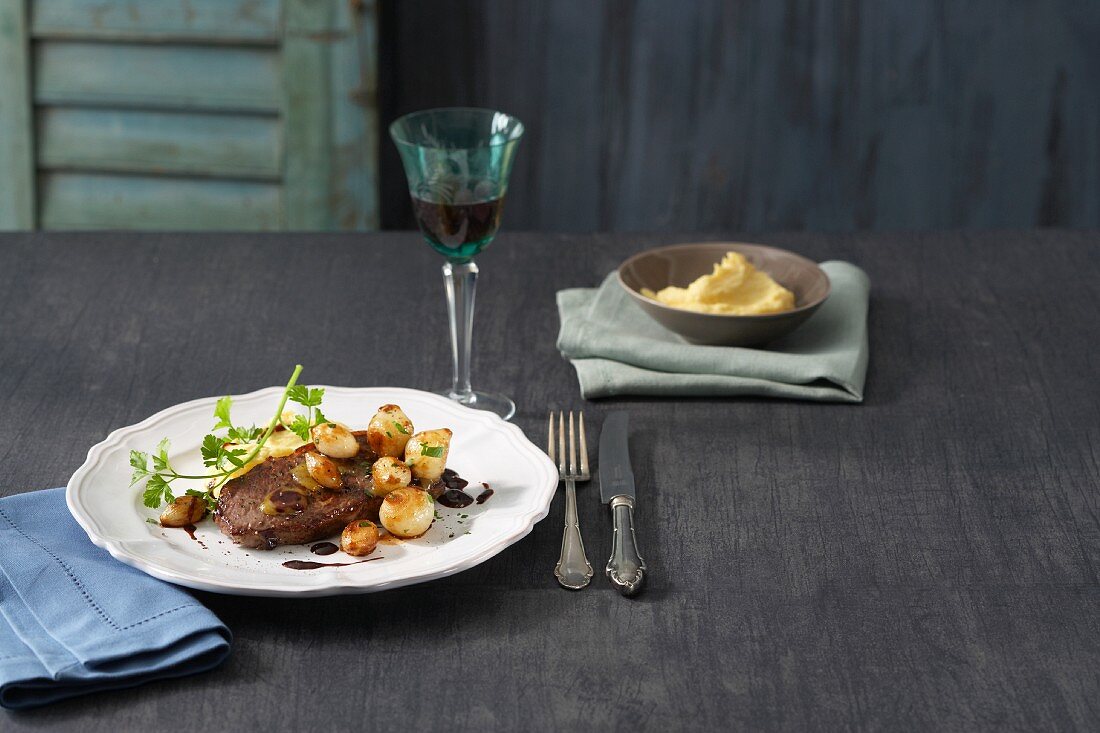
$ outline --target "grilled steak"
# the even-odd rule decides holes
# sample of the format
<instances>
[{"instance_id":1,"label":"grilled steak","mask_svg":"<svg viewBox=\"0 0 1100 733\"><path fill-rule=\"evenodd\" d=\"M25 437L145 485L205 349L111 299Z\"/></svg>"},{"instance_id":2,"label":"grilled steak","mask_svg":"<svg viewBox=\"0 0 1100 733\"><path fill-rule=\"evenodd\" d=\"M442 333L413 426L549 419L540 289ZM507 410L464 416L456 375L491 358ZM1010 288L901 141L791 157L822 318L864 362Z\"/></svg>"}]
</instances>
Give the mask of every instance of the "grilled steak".
<instances>
[{"instance_id":1,"label":"grilled steak","mask_svg":"<svg viewBox=\"0 0 1100 733\"><path fill-rule=\"evenodd\" d=\"M305 453L314 449L312 443L304 446L291 455L270 459L256 466L245 474L226 483L221 492L214 518L220 529L236 543L246 547L269 550L283 544L301 544L329 537L340 532L349 521L362 518L377 520L381 498L372 497L370 468L373 456L366 444L366 435L364 431L355 434L361 446L360 455L350 460L333 460L340 467L345 486L336 490L322 489L309 494L308 504L303 511L294 514L270 515L263 512L262 507L265 497L281 489L300 488L291 472L305 461Z\"/></svg>"},{"instance_id":2,"label":"grilled steak","mask_svg":"<svg viewBox=\"0 0 1100 733\"><path fill-rule=\"evenodd\" d=\"M262 506L266 496L283 489L301 489L291 472L305 463L305 453L316 449L312 444L304 445L291 455L266 460L245 474L226 483L221 492L214 518L220 529L237 544L251 548L267 550L286 544L303 544L327 538L339 533L350 522L356 519L368 519L377 522L382 498L373 496L370 468L375 457L367 442L366 431L355 431L355 436L360 445L360 452L356 457L344 460L332 459L340 469L344 487L335 490L321 489L308 494L308 503L302 511L289 514L270 515L263 512ZM439 483L427 489L437 498L444 487Z\"/></svg>"}]
</instances>

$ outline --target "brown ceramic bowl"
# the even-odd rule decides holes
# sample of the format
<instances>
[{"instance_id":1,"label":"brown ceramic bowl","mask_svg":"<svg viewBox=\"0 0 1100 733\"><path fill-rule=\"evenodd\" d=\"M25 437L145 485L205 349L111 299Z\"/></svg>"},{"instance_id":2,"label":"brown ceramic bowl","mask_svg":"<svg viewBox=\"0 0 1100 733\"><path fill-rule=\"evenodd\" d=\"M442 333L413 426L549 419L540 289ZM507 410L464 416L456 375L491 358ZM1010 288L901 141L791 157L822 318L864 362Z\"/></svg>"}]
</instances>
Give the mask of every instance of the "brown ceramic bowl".
<instances>
[{"instance_id":1,"label":"brown ceramic bowl","mask_svg":"<svg viewBox=\"0 0 1100 733\"><path fill-rule=\"evenodd\" d=\"M764 245L724 242L710 242L665 246L640 253L625 261L618 270L618 280L627 292L649 316L663 326L695 344L738 346L755 346L776 340L795 330L826 300L830 292L830 280L816 263L792 252ZM656 291L668 286L685 287L702 275L711 273L714 266L731 250L741 253L757 268L765 272L795 295L796 308L785 312L762 315L724 315L695 312L670 307L640 294L643 287Z\"/></svg>"}]
</instances>

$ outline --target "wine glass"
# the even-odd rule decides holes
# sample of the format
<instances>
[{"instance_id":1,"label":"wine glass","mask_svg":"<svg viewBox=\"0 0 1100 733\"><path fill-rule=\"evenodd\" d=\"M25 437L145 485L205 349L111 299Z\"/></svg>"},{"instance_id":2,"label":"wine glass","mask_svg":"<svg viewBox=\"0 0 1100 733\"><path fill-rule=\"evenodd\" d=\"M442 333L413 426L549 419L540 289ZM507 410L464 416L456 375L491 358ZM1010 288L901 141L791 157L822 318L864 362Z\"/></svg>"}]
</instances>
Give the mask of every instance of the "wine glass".
<instances>
[{"instance_id":1,"label":"wine glass","mask_svg":"<svg viewBox=\"0 0 1100 733\"><path fill-rule=\"evenodd\" d=\"M518 119L498 111L472 108L441 108L408 114L396 120L388 130L398 149L405 170L416 219L427 242L448 260L443 266L453 357L453 382L451 388L438 392L464 405L496 413L506 420L515 414L515 404L508 396L472 390L470 378L472 327L478 269L472 258L492 241L500 225L509 174L524 127Z\"/></svg>"}]
</instances>

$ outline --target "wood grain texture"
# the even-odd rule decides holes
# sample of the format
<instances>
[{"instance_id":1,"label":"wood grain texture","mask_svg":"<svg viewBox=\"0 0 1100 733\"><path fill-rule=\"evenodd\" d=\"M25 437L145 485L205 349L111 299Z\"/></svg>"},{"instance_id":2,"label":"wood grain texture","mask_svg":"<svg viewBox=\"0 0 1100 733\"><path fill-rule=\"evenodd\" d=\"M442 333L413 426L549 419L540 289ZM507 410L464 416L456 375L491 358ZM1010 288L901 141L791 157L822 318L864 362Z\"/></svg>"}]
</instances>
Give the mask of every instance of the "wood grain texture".
<instances>
[{"instance_id":1,"label":"wood grain texture","mask_svg":"<svg viewBox=\"0 0 1100 733\"><path fill-rule=\"evenodd\" d=\"M0 19L0 157L0 228L125 228L363 230L379 227L377 63L377 6L373 0L229 0L151 0L147 3L112 0L93 3L59 0L1 0ZM208 178L226 179L203 189ZM29 30L24 17L25 5L31 13Z\"/></svg>"},{"instance_id":2,"label":"wood grain texture","mask_svg":"<svg viewBox=\"0 0 1100 733\"><path fill-rule=\"evenodd\" d=\"M1095 3L1000 0L907 2L813 0L669 3L658 0L567 0L533 5L503 1L389 0L383 1L383 124L417 108L452 105L492 106L519 116L527 125L510 188L506 226L542 230L840 230L1012 226L1100 226L1100 55L1100 6ZM384 227L413 226L397 154L387 143L382 149Z\"/></svg>"},{"instance_id":3,"label":"wood grain texture","mask_svg":"<svg viewBox=\"0 0 1100 733\"><path fill-rule=\"evenodd\" d=\"M245 181L71 172L45 172L40 176L41 226L46 229L146 229L152 227L189 230L272 230L281 228L281 190L277 184Z\"/></svg>"},{"instance_id":4,"label":"wood grain texture","mask_svg":"<svg viewBox=\"0 0 1100 733\"><path fill-rule=\"evenodd\" d=\"M356 0L352 2L337 2L333 10L334 33L331 41L329 77L333 90L330 100L332 115L331 163L332 191L328 204L329 216L328 228L343 230L377 230L380 225L379 172L378 162L379 134L378 69L378 9L376 0Z\"/></svg>"},{"instance_id":5,"label":"wood grain texture","mask_svg":"<svg viewBox=\"0 0 1100 733\"><path fill-rule=\"evenodd\" d=\"M233 47L212 47L165 44L112 44L88 42L44 41L34 45L34 98L37 103L54 104L276 113L280 111L281 70L278 52L273 49Z\"/></svg>"},{"instance_id":6,"label":"wood grain texture","mask_svg":"<svg viewBox=\"0 0 1100 733\"><path fill-rule=\"evenodd\" d=\"M32 34L38 38L91 39L111 41L128 40L143 42L182 41L208 43L249 43L276 44L279 38L281 26L280 0L98 0L92 3L85 0L30 0Z\"/></svg>"},{"instance_id":7,"label":"wood grain texture","mask_svg":"<svg viewBox=\"0 0 1100 733\"><path fill-rule=\"evenodd\" d=\"M0 0L0 230L25 229L33 227L35 214L33 152L33 133L26 14L23 0Z\"/></svg>"},{"instance_id":8,"label":"wood grain texture","mask_svg":"<svg viewBox=\"0 0 1100 733\"><path fill-rule=\"evenodd\" d=\"M284 0L285 35L282 48L284 76L282 100L282 114L285 124L286 227L295 230L326 229L328 218L327 205L332 192L331 159L330 155L332 131L330 67L328 42L332 31L333 9L330 3L311 0Z\"/></svg>"},{"instance_id":9,"label":"wood grain texture","mask_svg":"<svg viewBox=\"0 0 1100 733\"><path fill-rule=\"evenodd\" d=\"M561 591L550 573L560 543L561 499L526 539L475 569L432 583L364 597L264 601L198 594L235 633L235 653L224 667L203 676L79 699L24 714L0 713L4 731L58 730L97 733L178 728L178 701L192 700L187 726L231 730L343 730L391 720L410 730L1092 730L1100 726L1100 578L1100 394L1096 391L1100 233L1026 232L834 235L776 234L758 239L818 258L857 262L871 275L870 364L865 403L857 406L754 399L624 399L582 404L572 369L554 350L556 289L594 285L627 254L676 239L671 235L531 235L507 231L483 254L475 338L474 385L512 393L520 407L516 423L541 444L547 408L586 408L593 446L608 409L630 410L639 544L651 568L650 586L636 601L623 600L601 577L580 594ZM4 495L62 484L106 433L179 401L279 384L294 361L304 361L306 382L434 388L448 383L450 368L438 258L414 234L298 235L60 234L0 235L0 330L20 337L0 340L0 444L6 448ZM300 271L322 284L331 308L382 313L419 326L402 330L404 358L393 358L392 333L321 318L285 288ZM580 520L592 559L599 564L610 550L610 521L593 485L580 489ZM252 313L252 327L233 336L208 328L229 313Z\"/></svg>"},{"instance_id":10,"label":"wood grain texture","mask_svg":"<svg viewBox=\"0 0 1100 733\"><path fill-rule=\"evenodd\" d=\"M174 173L201 176L281 180L282 174L280 120L275 116L208 114L54 107L43 107L37 113L38 165L40 169L64 169L153 174Z\"/></svg>"},{"instance_id":11,"label":"wood grain texture","mask_svg":"<svg viewBox=\"0 0 1100 733\"><path fill-rule=\"evenodd\" d=\"M377 74L377 20L375 3L367 0L352 2L319 2L315 0L285 0L283 53L284 85L286 228L294 230L376 229L379 222L377 147L378 143Z\"/></svg>"}]
</instances>

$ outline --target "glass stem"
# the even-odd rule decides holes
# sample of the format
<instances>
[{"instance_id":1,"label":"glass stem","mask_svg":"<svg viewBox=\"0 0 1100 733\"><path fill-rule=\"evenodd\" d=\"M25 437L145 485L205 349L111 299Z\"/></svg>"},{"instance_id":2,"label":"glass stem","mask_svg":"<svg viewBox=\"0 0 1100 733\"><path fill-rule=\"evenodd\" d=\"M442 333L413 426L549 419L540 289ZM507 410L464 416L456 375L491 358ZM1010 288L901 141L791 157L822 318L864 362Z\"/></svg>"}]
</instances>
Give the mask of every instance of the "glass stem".
<instances>
[{"instance_id":1,"label":"glass stem","mask_svg":"<svg viewBox=\"0 0 1100 733\"><path fill-rule=\"evenodd\" d=\"M473 261L461 264L446 262L442 268L444 277L448 308L453 361L453 369L452 398L464 403L471 401L473 397L470 377L471 365L472 331L478 268Z\"/></svg>"}]
</instances>

